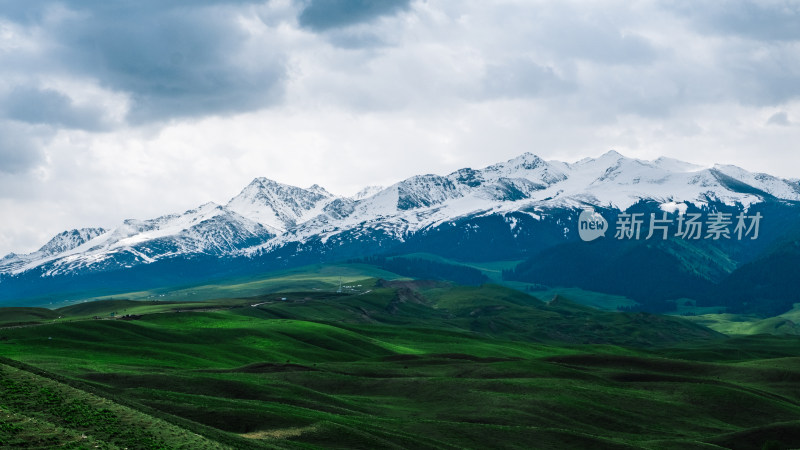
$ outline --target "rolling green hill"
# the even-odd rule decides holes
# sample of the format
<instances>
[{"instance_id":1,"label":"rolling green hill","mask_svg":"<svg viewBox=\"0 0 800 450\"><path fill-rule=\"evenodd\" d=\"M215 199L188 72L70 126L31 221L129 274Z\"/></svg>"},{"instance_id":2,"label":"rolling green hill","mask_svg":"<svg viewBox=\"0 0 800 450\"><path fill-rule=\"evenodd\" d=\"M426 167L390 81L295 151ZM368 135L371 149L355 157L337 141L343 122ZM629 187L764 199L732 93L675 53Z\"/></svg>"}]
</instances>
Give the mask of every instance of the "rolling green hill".
<instances>
[{"instance_id":1,"label":"rolling green hill","mask_svg":"<svg viewBox=\"0 0 800 450\"><path fill-rule=\"evenodd\" d=\"M58 313L52 310L44 308L24 307L10 307L8 308L0 308L0 324L8 326L9 325L40 322L41 321L57 319L59 315Z\"/></svg>"},{"instance_id":2,"label":"rolling green hill","mask_svg":"<svg viewBox=\"0 0 800 450\"><path fill-rule=\"evenodd\" d=\"M308 290L335 291L341 282L346 285L353 284L368 278L399 279L405 277L366 264L342 263L340 264L321 264L268 273L258 276L226 278L203 284L184 286L166 286L155 290L119 293L112 296L92 297L88 300L95 300L115 298L120 299L162 301L196 301L215 300L220 298L251 297L266 293L293 292Z\"/></svg>"},{"instance_id":3,"label":"rolling green hill","mask_svg":"<svg viewBox=\"0 0 800 450\"><path fill-rule=\"evenodd\" d=\"M795 336L756 336L728 337L682 318L596 310L557 296L546 302L516 290L496 285L466 287L438 281L355 279L351 289L263 291L257 296L197 302L111 300L81 303L53 311L33 324L0 327L0 392L0 439L7 445L119 448L559 448L788 448L800 446L800 347ZM16 317L31 317L32 311L3 311Z\"/></svg>"},{"instance_id":4,"label":"rolling green hill","mask_svg":"<svg viewBox=\"0 0 800 450\"><path fill-rule=\"evenodd\" d=\"M196 425L184 420L164 420L163 414L140 405L126 406L108 398L74 386L82 383L66 380L52 374L3 358L0 362L0 390L2 401L0 405L0 446L7 448L165 448L200 449L228 448L223 442L231 440L214 429ZM212 438L201 436L196 431L208 433Z\"/></svg>"},{"instance_id":5,"label":"rolling green hill","mask_svg":"<svg viewBox=\"0 0 800 450\"><path fill-rule=\"evenodd\" d=\"M686 317L688 320L726 334L752 335L757 334L788 335L800 335L800 304L795 304L793 309L777 316L765 318L754 315L742 314L706 314Z\"/></svg>"}]
</instances>

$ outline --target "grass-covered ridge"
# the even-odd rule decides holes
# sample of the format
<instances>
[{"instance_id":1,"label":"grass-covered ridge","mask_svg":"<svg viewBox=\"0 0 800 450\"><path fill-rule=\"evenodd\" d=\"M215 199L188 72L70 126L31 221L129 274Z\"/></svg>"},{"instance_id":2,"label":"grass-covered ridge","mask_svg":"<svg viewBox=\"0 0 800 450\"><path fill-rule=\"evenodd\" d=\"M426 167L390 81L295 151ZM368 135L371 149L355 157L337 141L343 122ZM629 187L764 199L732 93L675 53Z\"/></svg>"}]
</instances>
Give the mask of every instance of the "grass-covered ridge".
<instances>
[{"instance_id":1,"label":"grass-covered ridge","mask_svg":"<svg viewBox=\"0 0 800 450\"><path fill-rule=\"evenodd\" d=\"M637 313L605 312L558 297L541 299L497 285L462 287L440 282L354 279L345 281L352 288L337 294L338 278L329 288L274 292L243 298L222 298L202 302L109 300L76 304L36 318L41 310L0 311L0 355L12 359L0 368L4 420L0 437L13 445L35 434L51 446L99 445L103 448L188 448L180 436L192 436L194 447L284 448L313 447L366 448L748 448L788 448L800 446L800 341L792 336L729 337L680 318ZM39 391L43 385L58 401Z\"/></svg>"},{"instance_id":2,"label":"grass-covered ridge","mask_svg":"<svg viewBox=\"0 0 800 450\"><path fill-rule=\"evenodd\" d=\"M696 323L726 334L741 335L767 334L778 335L791 335L800 336L800 304L795 304L793 309L777 316L766 318L750 314L729 314L725 313L693 315L686 318Z\"/></svg>"}]
</instances>

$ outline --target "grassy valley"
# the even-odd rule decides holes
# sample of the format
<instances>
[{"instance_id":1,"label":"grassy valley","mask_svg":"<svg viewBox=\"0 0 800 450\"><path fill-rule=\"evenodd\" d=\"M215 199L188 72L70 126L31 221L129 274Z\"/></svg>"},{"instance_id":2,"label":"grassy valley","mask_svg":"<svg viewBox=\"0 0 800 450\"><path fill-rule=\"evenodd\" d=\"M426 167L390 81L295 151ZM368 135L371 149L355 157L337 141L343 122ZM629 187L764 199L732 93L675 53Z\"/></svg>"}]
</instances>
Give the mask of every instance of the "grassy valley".
<instances>
[{"instance_id":1,"label":"grassy valley","mask_svg":"<svg viewBox=\"0 0 800 450\"><path fill-rule=\"evenodd\" d=\"M59 309L13 308L0 310L2 445L79 448L407 448L789 448L800 445L800 352L797 337L760 335L732 337L678 317L601 311L556 295L546 302L522 292L497 285L466 287L444 282L401 279L352 278L338 294L338 276L314 282L297 272L298 287L246 297L223 297L205 301L108 300L80 303Z\"/></svg>"}]
</instances>

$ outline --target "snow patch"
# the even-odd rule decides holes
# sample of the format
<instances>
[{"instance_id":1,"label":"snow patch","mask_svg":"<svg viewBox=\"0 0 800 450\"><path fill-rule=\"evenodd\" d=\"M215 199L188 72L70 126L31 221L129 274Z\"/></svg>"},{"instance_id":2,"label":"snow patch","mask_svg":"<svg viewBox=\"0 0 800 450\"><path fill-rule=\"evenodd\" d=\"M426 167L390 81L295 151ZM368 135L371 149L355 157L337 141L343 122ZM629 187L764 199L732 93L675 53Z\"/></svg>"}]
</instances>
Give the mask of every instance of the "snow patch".
<instances>
[{"instance_id":1,"label":"snow patch","mask_svg":"<svg viewBox=\"0 0 800 450\"><path fill-rule=\"evenodd\" d=\"M667 213L671 214L677 211L680 216L684 215L688 209L688 205L684 203L677 203L673 201L671 202L663 203L659 206L661 210Z\"/></svg>"}]
</instances>

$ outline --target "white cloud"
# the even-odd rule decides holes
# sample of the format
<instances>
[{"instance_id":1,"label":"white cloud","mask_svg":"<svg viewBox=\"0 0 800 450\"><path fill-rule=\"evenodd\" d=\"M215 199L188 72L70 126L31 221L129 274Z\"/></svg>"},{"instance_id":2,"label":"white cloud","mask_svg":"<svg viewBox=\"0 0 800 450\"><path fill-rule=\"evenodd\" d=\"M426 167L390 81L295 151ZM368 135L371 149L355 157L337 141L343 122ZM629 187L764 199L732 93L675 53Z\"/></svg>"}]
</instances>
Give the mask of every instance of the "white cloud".
<instances>
[{"instance_id":1,"label":"white cloud","mask_svg":"<svg viewBox=\"0 0 800 450\"><path fill-rule=\"evenodd\" d=\"M800 130L790 119L800 112L800 39L797 11L784 2L736 2L725 8L669 2L440 1L416 1L348 16L320 16L303 8L324 5L290 0L254 1L207 0L201 3L142 1L135 10L107 2L43 2L0 12L0 97L15 101L0 103L0 205L8 219L0 224L0 254L34 250L56 232L80 226L111 226L127 217L145 218L187 209L209 200L224 202L258 175L301 186L319 183L335 193L350 194L369 184L387 185L417 173L446 173L465 166L480 167L530 151L548 159L576 160L615 148L630 156L651 159L664 155L707 165L718 161L787 177L798 177L800 166L793 143L800 141ZM324 4L351 8L359 2L331 2Z\"/></svg>"}]
</instances>

